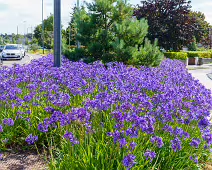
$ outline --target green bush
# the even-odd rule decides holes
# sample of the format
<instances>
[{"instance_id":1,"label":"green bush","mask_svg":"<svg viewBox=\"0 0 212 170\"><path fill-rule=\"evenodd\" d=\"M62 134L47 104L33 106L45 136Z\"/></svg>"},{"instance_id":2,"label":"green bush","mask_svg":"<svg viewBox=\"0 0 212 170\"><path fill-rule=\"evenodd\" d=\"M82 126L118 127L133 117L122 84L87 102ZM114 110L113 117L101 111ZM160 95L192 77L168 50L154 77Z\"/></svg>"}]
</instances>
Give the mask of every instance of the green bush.
<instances>
[{"instance_id":1,"label":"green bush","mask_svg":"<svg viewBox=\"0 0 212 170\"><path fill-rule=\"evenodd\" d=\"M152 45L150 41L151 40L145 39L144 47L143 45L139 50L139 52L136 48L132 53L132 58L127 62L130 64L136 66L142 65L154 67L160 65L161 61L162 61L164 56L162 52L160 51L158 46L157 45L157 41L156 39L153 45Z\"/></svg>"},{"instance_id":2,"label":"green bush","mask_svg":"<svg viewBox=\"0 0 212 170\"><path fill-rule=\"evenodd\" d=\"M212 52L208 51L200 51L196 52L187 52L188 56L188 58L192 58L196 57L203 58L212 58Z\"/></svg>"},{"instance_id":3,"label":"green bush","mask_svg":"<svg viewBox=\"0 0 212 170\"><path fill-rule=\"evenodd\" d=\"M166 58L174 59L181 60L186 60L188 58L188 54L185 52L165 52L164 54Z\"/></svg>"},{"instance_id":4,"label":"green bush","mask_svg":"<svg viewBox=\"0 0 212 170\"><path fill-rule=\"evenodd\" d=\"M35 52L36 51L40 48L39 47L37 44L32 44L30 47L31 50Z\"/></svg>"}]
</instances>

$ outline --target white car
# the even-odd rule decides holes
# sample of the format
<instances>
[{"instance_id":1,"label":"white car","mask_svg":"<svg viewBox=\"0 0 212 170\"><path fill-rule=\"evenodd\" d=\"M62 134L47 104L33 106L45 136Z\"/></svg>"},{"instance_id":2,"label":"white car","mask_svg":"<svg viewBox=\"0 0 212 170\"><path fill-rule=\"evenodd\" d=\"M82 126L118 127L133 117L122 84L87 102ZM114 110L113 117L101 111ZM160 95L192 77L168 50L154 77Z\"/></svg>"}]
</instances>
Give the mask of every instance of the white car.
<instances>
[{"instance_id":1,"label":"white car","mask_svg":"<svg viewBox=\"0 0 212 170\"><path fill-rule=\"evenodd\" d=\"M4 48L1 55L2 59L20 59L20 61L23 57L22 52L19 46L20 45L14 44L6 44Z\"/></svg>"},{"instance_id":2,"label":"white car","mask_svg":"<svg viewBox=\"0 0 212 170\"><path fill-rule=\"evenodd\" d=\"M18 44L22 54L22 55L24 59L25 53L25 49L23 45L22 44Z\"/></svg>"}]
</instances>

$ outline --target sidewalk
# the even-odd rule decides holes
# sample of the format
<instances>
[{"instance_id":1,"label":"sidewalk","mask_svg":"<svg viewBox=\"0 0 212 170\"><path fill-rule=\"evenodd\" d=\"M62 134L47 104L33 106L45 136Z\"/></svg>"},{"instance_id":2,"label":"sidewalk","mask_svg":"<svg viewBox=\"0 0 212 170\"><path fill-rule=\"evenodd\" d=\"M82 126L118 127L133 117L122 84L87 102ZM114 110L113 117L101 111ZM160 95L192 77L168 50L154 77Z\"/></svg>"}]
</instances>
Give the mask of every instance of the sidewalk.
<instances>
[{"instance_id":1,"label":"sidewalk","mask_svg":"<svg viewBox=\"0 0 212 170\"><path fill-rule=\"evenodd\" d=\"M201 66L192 65L188 65L187 68L189 73L191 73L194 78L200 81L204 86L212 91L212 79L209 78L212 78L212 64L205 64Z\"/></svg>"}]
</instances>

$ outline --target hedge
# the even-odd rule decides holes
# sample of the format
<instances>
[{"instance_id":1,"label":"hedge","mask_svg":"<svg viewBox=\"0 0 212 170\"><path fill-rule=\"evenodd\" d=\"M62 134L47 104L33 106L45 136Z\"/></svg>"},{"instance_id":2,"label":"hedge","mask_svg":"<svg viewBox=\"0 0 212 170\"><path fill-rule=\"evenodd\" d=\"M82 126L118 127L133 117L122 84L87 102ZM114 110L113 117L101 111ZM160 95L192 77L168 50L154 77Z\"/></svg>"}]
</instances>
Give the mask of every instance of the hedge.
<instances>
[{"instance_id":1,"label":"hedge","mask_svg":"<svg viewBox=\"0 0 212 170\"><path fill-rule=\"evenodd\" d=\"M192 58L196 57L203 58L212 58L212 51L194 51L196 52L192 51L193 52L189 51L187 52L165 52L164 54L166 58L181 60L186 60L188 58Z\"/></svg>"},{"instance_id":2,"label":"hedge","mask_svg":"<svg viewBox=\"0 0 212 170\"><path fill-rule=\"evenodd\" d=\"M181 60L185 60L189 57L188 56L186 52L165 52L164 54L166 58L174 59Z\"/></svg>"}]
</instances>

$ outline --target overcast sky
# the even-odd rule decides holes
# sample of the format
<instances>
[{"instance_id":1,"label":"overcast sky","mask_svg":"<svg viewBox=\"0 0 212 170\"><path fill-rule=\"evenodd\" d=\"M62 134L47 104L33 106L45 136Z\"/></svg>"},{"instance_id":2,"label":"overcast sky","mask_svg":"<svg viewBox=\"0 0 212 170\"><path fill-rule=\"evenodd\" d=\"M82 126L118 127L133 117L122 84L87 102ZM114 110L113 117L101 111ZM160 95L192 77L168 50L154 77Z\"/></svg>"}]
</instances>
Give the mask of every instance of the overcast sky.
<instances>
[{"instance_id":1,"label":"overcast sky","mask_svg":"<svg viewBox=\"0 0 212 170\"><path fill-rule=\"evenodd\" d=\"M17 25L19 29L19 33L24 34L22 33L27 32L27 27L29 33L31 32L31 28L29 27L34 27L39 24L41 23L42 17L42 0L0 0L0 33L5 33L9 34L18 32L17 31ZM206 17L206 19L212 26L212 0L191 0L191 4L194 11L200 11L204 13ZM69 20L70 20L70 16L71 8L73 7L77 0L61 0L62 4L62 23L64 27L66 27ZM50 15L50 13L53 13L53 4L54 0L43 0L44 2L44 18L48 18L46 17ZM129 0L129 3L136 5L136 4L140 4L140 0ZM83 0L79 1L83 2ZM90 1L92 0L88 0L86 1Z\"/></svg>"}]
</instances>

